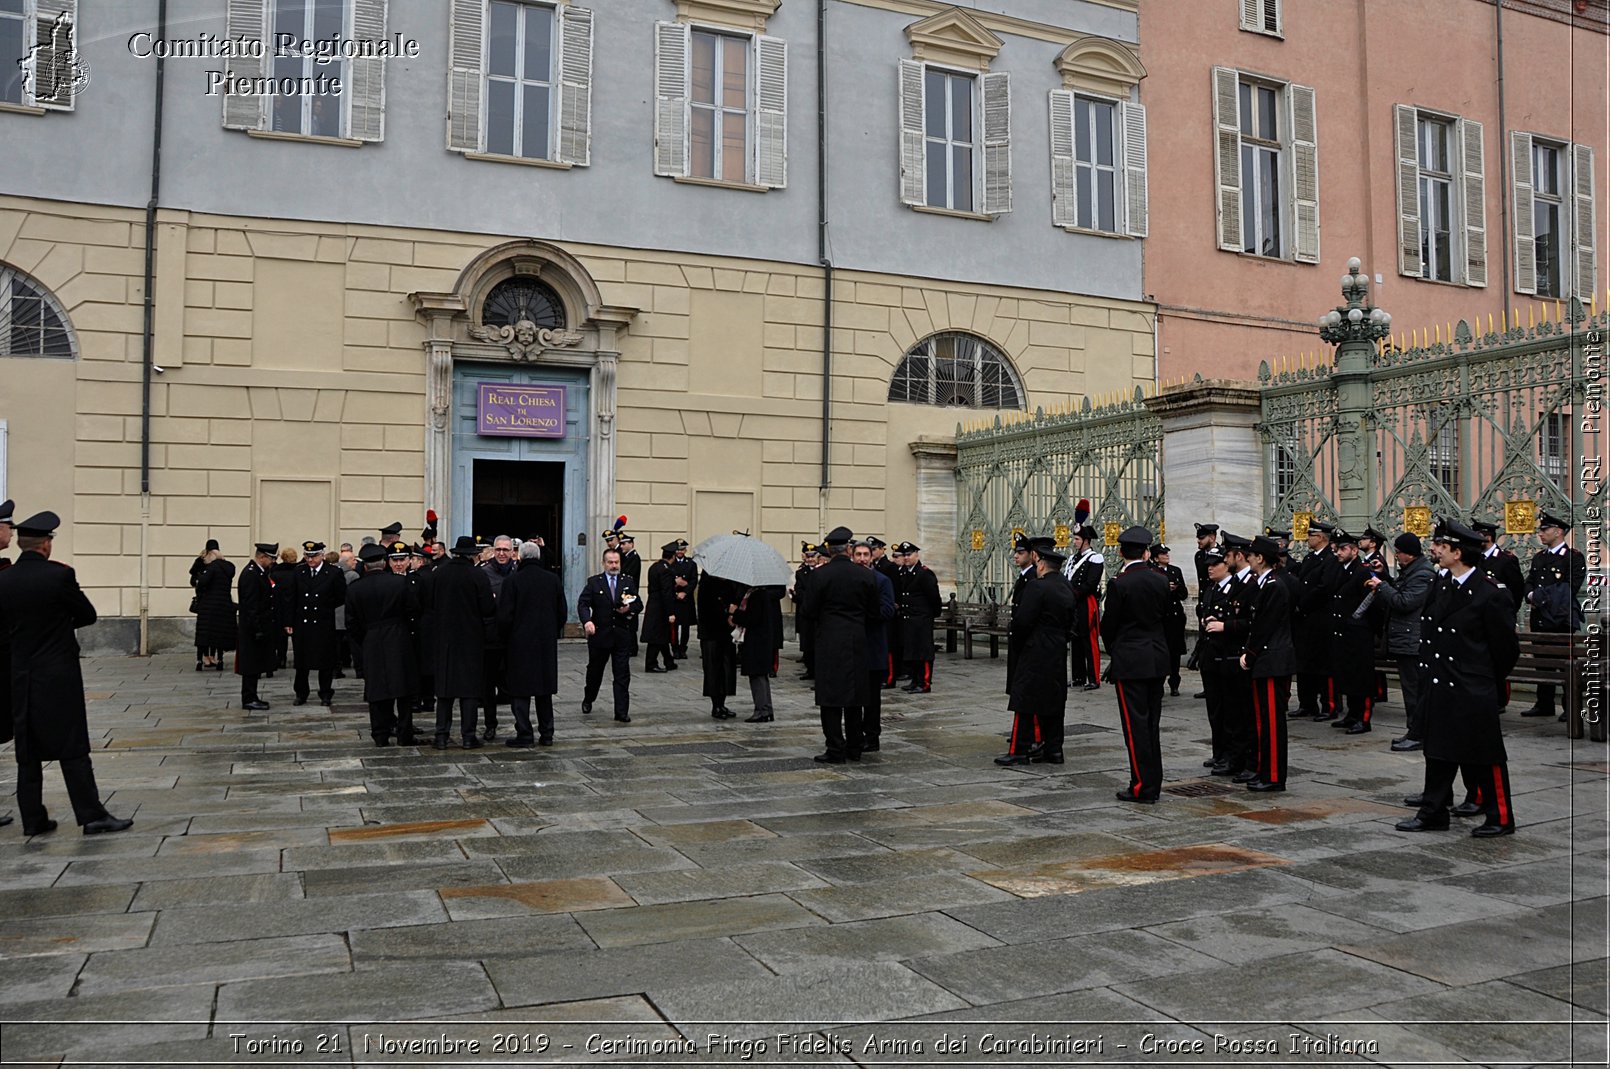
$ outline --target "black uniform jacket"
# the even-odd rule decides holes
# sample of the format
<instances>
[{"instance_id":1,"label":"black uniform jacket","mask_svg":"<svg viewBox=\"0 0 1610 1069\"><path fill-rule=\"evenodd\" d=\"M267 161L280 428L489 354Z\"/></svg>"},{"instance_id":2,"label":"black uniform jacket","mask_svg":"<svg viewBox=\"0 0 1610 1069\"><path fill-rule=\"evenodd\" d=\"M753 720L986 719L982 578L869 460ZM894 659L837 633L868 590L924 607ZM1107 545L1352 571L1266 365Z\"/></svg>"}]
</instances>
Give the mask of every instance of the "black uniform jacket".
<instances>
[{"instance_id":1,"label":"black uniform jacket","mask_svg":"<svg viewBox=\"0 0 1610 1069\"><path fill-rule=\"evenodd\" d=\"M1360 617L1354 615L1370 592L1366 582L1377 575L1361 559L1340 566L1339 579L1332 593L1329 617L1332 639L1330 647L1330 673L1343 693L1355 693L1367 689L1373 690L1375 642L1382 599L1372 599L1369 606Z\"/></svg>"},{"instance_id":2,"label":"black uniform jacket","mask_svg":"<svg viewBox=\"0 0 1610 1069\"><path fill-rule=\"evenodd\" d=\"M919 563L902 569L901 579L895 586L896 605L902 655L906 660L928 660L934 657L934 623L943 610L936 573Z\"/></svg>"},{"instance_id":3,"label":"black uniform jacket","mask_svg":"<svg viewBox=\"0 0 1610 1069\"><path fill-rule=\"evenodd\" d=\"M277 620L274 603L274 587L268 573L253 560L247 563L240 571L237 583L238 613L238 634L236 671L244 675L260 675L277 668L277 648L274 639Z\"/></svg>"},{"instance_id":4,"label":"black uniform jacket","mask_svg":"<svg viewBox=\"0 0 1610 1069\"><path fill-rule=\"evenodd\" d=\"M622 574L616 576L616 594L612 599L607 577L603 572L588 578L578 601L578 619L582 624L595 623L595 633L587 638L590 650L622 650L634 656L637 651L637 619L643 610L643 603L640 597L630 603L626 613L616 611L625 603L622 599L627 594L638 595L637 585L630 577Z\"/></svg>"},{"instance_id":5,"label":"black uniform jacket","mask_svg":"<svg viewBox=\"0 0 1610 1069\"><path fill-rule=\"evenodd\" d=\"M1171 660L1163 627L1171 600L1166 578L1142 561L1130 561L1108 584L1105 609L1100 622L1100 632L1109 658L1107 677L1117 680L1161 679L1169 673Z\"/></svg>"},{"instance_id":6,"label":"black uniform jacket","mask_svg":"<svg viewBox=\"0 0 1610 1069\"><path fill-rule=\"evenodd\" d=\"M1541 632L1568 632L1574 630L1580 615L1574 606L1575 597L1585 582L1585 558L1580 551L1566 547L1557 552L1543 550L1534 555L1526 581L1526 598L1532 605L1531 630ZM1569 588L1569 596L1563 590Z\"/></svg>"},{"instance_id":7,"label":"black uniform jacket","mask_svg":"<svg viewBox=\"0 0 1610 1069\"><path fill-rule=\"evenodd\" d=\"M1020 571L1014 582L1011 598L1012 617L1008 627L1006 663L1006 677L1005 692L1011 695L1012 691L1018 649L1022 644L1015 635L1016 613L1024 589L1037 578L1033 565Z\"/></svg>"},{"instance_id":8,"label":"black uniform jacket","mask_svg":"<svg viewBox=\"0 0 1610 1069\"><path fill-rule=\"evenodd\" d=\"M1073 562L1069 582L1076 598L1076 610L1073 633L1080 636L1088 636L1092 630L1100 626L1098 606L1100 599L1100 585L1105 569L1104 559L1097 553L1090 553Z\"/></svg>"},{"instance_id":9,"label":"black uniform jacket","mask_svg":"<svg viewBox=\"0 0 1610 1069\"><path fill-rule=\"evenodd\" d=\"M1057 570L1052 570L1028 583L1014 601L1008 648L1017 647L1013 658L1015 666L1009 708L1044 715L1065 711L1069 670L1068 643L1076 607L1073 591Z\"/></svg>"},{"instance_id":10,"label":"black uniform jacket","mask_svg":"<svg viewBox=\"0 0 1610 1069\"><path fill-rule=\"evenodd\" d=\"M869 571L854 564L847 556L839 555L815 571L805 585L804 610L815 626L815 702L824 707L864 706L869 696L869 668L866 632L869 623L881 619L877 583Z\"/></svg>"},{"instance_id":11,"label":"black uniform jacket","mask_svg":"<svg viewBox=\"0 0 1610 1069\"><path fill-rule=\"evenodd\" d=\"M1289 677L1296 672L1297 660L1291 637L1291 586L1281 580L1275 572L1262 576L1262 583L1254 579L1246 585L1252 594L1250 626L1247 633L1245 651L1249 668L1254 678Z\"/></svg>"},{"instance_id":12,"label":"black uniform jacket","mask_svg":"<svg viewBox=\"0 0 1610 1069\"><path fill-rule=\"evenodd\" d=\"M436 696L450 698L480 698L485 688L485 653L490 635L495 629L495 601L487 573L466 557L455 557L433 570L420 589L432 636L431 658Z\"/></svg>"},{"instance_id":13,"label":"black uniform jacket","mask_svg":"<svg viewBox=\"0 0 1610 1069\"><path fill-rule=\"evenodd\" d=\"M739 651L739 667L741 674L747 677L769 675L776 663L775 657L781 633L781 614L780 603L784 588L777 586L751 588L734 616L734 622L745 629L745 637Z\"/></svg>"},{"instance_id":14,"label":"black uniform jacket","mask_svg":"<svg viewBox=\"0 0 1610 1069\"><path fill-rule=\"evenodd\" d=\"M12 671L9 680L17 762L46 761L87 756L90 752L84 691L75 629L94 624L98 614L79 586L73 569L33 551L24 551L13 566L0 573L0 627L10 639Z\"/></svg>"},{"instance_id":15,"label":"black uniform jacket","mask_svg":"<svg viewBox=\"0 0 1610 1069\"><path fill-rule=\"evenodd\" d=\"M1332 620L1332 594L1341 577L1341 566L1332 548L1328 546L1318 552L1311 552L1302 559L1294 573L1302 586L1302 593L1293 607L1293 636L1300 671L1324 674L1330 670L1331 661L1328 649L1333 639Z\"/></svg>"},{"instance_id":16,"label":"black uniform jacket","mask_svg":"<svg viewBox=\"0 0 1610 1069\"><path fill-rule=\"evenodd\" d=\"M641 585L643 566L642 557L634 550L628 553L621 553L621 574L630 577L634 584L634 588Z\"/></svg>"},{"instance_id":17,"label":"black uniform jacket","mask_svg":"<svg viewBox=\"0 0 1610 1069\"><path fill-rule=\"evenodd\" d=\"M670 566L673 578L683 578L688 585L681 587L672 586L676 596L677 610L672 614L677 617L678 627L697 623L698 616L695 604L695 597L700 578L700 569L694 561L686 557L672 559Z\"/></svg>"},{"instance_id":18,"label":"black uniform jacket","mask_svg":"<svg viewBox=\"0 0 1610 1069\"><path fill-rule=\"evenodd\" d=\"M1168 612L1166 629L1170 655L1183 655L1186 649L1185 640L1186 617L1183 604L1189 595L1181 569L1175 565L1153 566L1170 584L1169 590L1171 601Z\"/></svg>"},{"instance_id":19,"label":"black uniform jacket","mask_svg":"<svg viewBox=\"0 0 1610 1069\"><path fill-rule=\"evenodd\" d=\"M344 571L337 566L325 564L316 571L305 566L299 566L290 585L288 610L292 628L297 669L334 669L339 664L339 651L335 620L335 608L344 605L347 587Z\"/></svg>"},{"instance_id":20,"label":"black uniform jacket","mask_svg":"<svg viewBox=\"0 0 1610 1069\"><path fill-rule=\"evenodd\" d=\"M1232 676L1240 672L1239 658L1244 649L1250 629L1252 601L1256 588L1231 576L1226 579L1224 589L1210 579L1203 589L1198 606L1198 614L1204 628L1205 642L1200 667L1203 673L1218 676ZM1218 620L1225 625L1224 631L1209 633L1205 629L1208 620Z\"/></svg>"},{"instance_id":21,"label":"black uniform jacket","mask_svg":"<svg viewBox=\"0 0 1610 1069\"><path fill-rule=\"evenodd\" d=\"M11 740L13 733L13 724L10 679L10 639L5 623L4 603L0 603L0 744ZM0 558L0 574L11 567L12 561Z\"/></svg>"},{"instance_id":22,"label":"black uniform jacket","mask_svg":"<svg viewBox=\"0 0 1610 1069\"><path fill-rule=\"evenodd\" d=\"M673 639L671 618L675 617L678 624L685 622L681 608L687 602L676 599L674 582L675 572L671 562L661 558L649 566L647 581L647 604L643 612L641 639L643 643L653 645L669 645Z\"/></svg>"},{"instance_id":23,"label":"black uniform jacket","mask_svg":"<svg viewBox=\"0 0 1610 1069\"><path fill-rule=\"evenodd\" d=\"M1478 566L1487 574L1505 588L1506 595L1510 596L1518 613L1526 598L1526 582L1517 557L1511 552L1500 548L1490 555L1485 555Z\"/></svg>"},{"instance_id":24,"label":"black uniform jacket","mask_svg":"<svg viewBox=\"0 0 1610 1069\"><path fill-rule=\"evenodd\" d=\"M413 630L421 609L414 587L406 577L383 570L364 574L352 584L346 594L345 613L348 637L361 644L364 669L364 696L367 703L414 696L419 693L418 664L414 649Z\"/></svg>"},{"instance_id":25,"label":"black uniform jacket","mask_svg":"<svg viewBox=\"0 0 1610 1069\"><path fill-rule=\"evenodd\" d=\"M1503 590L1477 568L1461 585L1448 574L1435 580L1422 625L1420 653L1422 706L1425 726L1424 752L1435 759L1466 764L1491 764L1507 760L1499 720L1503 682L1513 668L1519 656L1512 603Z\"/></svg>"},{"instance_id":26,"label":"black uniform jacket","mask_svg":"<svg viewBox=\"0 0 1610 1069\"><path fill-rule=\"evenodd\" d=\"M559 578L537 561L521 560L517 573L506 579L497 602L497 615L507 646L505 690L510 694L523 697L556 694L558 689L558 640L568 616L568 608Z\"/></svg>"}]
</instances>

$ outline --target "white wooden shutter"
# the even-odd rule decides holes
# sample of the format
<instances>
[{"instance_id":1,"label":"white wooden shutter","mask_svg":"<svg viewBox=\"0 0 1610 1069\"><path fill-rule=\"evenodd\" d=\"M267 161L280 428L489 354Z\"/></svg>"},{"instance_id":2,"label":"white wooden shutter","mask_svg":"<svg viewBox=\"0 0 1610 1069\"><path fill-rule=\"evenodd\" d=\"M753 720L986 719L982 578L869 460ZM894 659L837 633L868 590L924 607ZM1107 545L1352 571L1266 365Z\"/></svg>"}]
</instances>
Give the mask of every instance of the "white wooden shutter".
<instances>
[{"instance_id":1,"label":"white wooden shutter","mask_svg":"<svg viewBox=\"0 0 1610 1069\"><path fill-rule=\"evenodd\" d=\"M1594 183L1594 149L1588 145L1572 145L1572 183L1575 292L1579 299L1585 302L1593 302L1597 293L1596 256L1596 187Z\"/></svg>"},{"instance_id":2,"label":"white wooden shutter","mask_svg":"<svg viewBox=\"0 0 1610 1069\"><path fill-rule=\"evenodd\" d=\"M230 40L261 41L265 43L265 54L272 54L267 47L267 0L227 0L226 33ZM227 92L223 102L223 125L229 129L256 130L264 128L266 116L263 97L253 93ZM239 80L258 79L266 74L264 60L247 54L226 59L225 65L232 84L239 84Z\"/></svg>"},{"instance_id":3,"label":"white wooden shutter","mask_svg":"<svg viewBox=\"0 0 1610 1069\"><path fill-rule=\"evenodd\" d=\"M1418 112L1413 106L1394 105L1395 146L1397 162L1398 244L1399 271L1401 275L1418 278L1423 276L1421 223L1420 218L1418 148Z\"/></svg>"},{"instance_id":4,"label":"white wooden shutter","mask_svg":"<svg viewBox=\"0 0 1610 1069\"><path fill-rule=\"evenodd\" d=\"M690 79L689 69L691 38L690 27L684 24L658 22L656 26L655 75L656 102L654 136L655 175L685 177L688 173L688 146Z\"/></svg>"},{"instance_id":5,"label":"white wooden shutter","mask_svg":"<svg viewBox=\"0 0 1610 1069\"><path fill-rule=\"evenodd\" d=\"M1240 7L1240 29L1258 32L1262 30L1262 0L1241 0Z\"/></svg>"},{"instance_id":6,"label":"white wooden shutter","mask_svg":"<svg viewBox=\"0 0 1610 1069\"><path fill-rule=\"evenodd\" d=\"M905 204L919 206L926 204L925 154L925 128L924 63L900 59L898 68L899 78L899 104L900 138L899 149L901 202Z\"/></svg>"},{"instance_id":7,"label":"white wooden shutter","mask_svg":"<svg viewBox=\"0 0 1610 1069\"><path fill-rule=\"evenodd\" d=\"M1294 234L1294 259L1299 262L1318 263L1320 258L1320 237L1316 102L1314 88L1291 83L1287 88L1286 95L1290 120Z\"/></svg>"},{"instance_id":8,"label":"white wooden shutter","mask_svg":"<svg viewBox=\"0 0 1610 1069\"><path fill-rule=\"evenodd\" d=\"M1243 252L1239 114L1239 76L1237 70L1217 67L1213 71L1213 113L1216 143L1215 148L1215 167L1217 202L1218 247L1224 251Z\"/></svg>"},{"instance_id":9,"label":"white wooden shutter","mask_svg":"<svg viewBox=\"0 0 1610 1069\"><path fill-rule=\"evenodd\" d=\"M1123 163L1123 187L1125 199L1125 226L1127 234L1137 237L1147 237L1149 224L1148 195L1148 161L1146 111L1142 104L1121 101L1118 108L1122 129Z\"/></svg>"},{"instance_id":10,"label":"white wooden shutter","mask_svg":"<svg viewBox=\"0 0 1610 1069\"><path fill-rule=\"evenodd\" d=\"M454 151L477 152L482 149L481 117L483 84L485 0L450 0L450 62L448 104L447 147Z\"/></svg>"},{"instance_id":11,"label":"white wooden shutter","mask_svg":"<svg viewBox=\"0 0 1610 1069\"><path fill-rule=\"evenodd\" d=\"M1461 188L1463 203L1465 243L1465 284L1475 287L1486 287L1488 269L1485 194L1484 129L1482 123L1472 120L1460 120L1458 124Z\"/></svg>"},{"instance_id":12,"label":"white wooden shutter","mask_svg":"<svg viewBox=\"0 0 1610 1069\"><path fill-rule=\"evenodd\" d=\"M31 58L32 67L31 104L49 110L73 111L76 95L74 85L77 72L77 0L36 0L35 43L37 47Z\"/></svg>"},{"instance_id":13,"label":"white wooden shutter","mask_svg":"<svg viewBox=\"0 0 1610 1069\"><path fill-rule=\"evenodd\" d=\"M1528 132L1511 131L1511 163L1514 211L1513 226L1515 289L1518 293L1535 294L1537 289L1537 273L1534 222L1534 193L1532 163L1532 137Z\"/></svg>"},{"instance_id":14,"label":"white wooden shutter","mask_svg":"<svg viewBox=\"0 0 1610 1069\"><path fill-rule=\"evenodd\" d=\"M582 166L590 165L591 85L593 70L593 12L587 9L567 6L560 9L559 40L559 123L556 157L561 162Z\"/></svg>"},{"instance_id":15,"label":"white wooden shutter","mask_svg":"<svg viewBox=\"0 0 1610 1069\"><path fill-rule=\"evenodd\" d=\"M756 38L756 145L755 184L775 188L785 188L787 184L787 114L788 58L786 42L779 38L763 36Z\"/></svg>"},{"instance_id":16,"label":"white wooden shutter","mask_svg":"<svg viewBox=\"0 0 1610 1069\"><path fill-rule=\"evenodd\" d=\"M351 85L348 92L349 107L347 136L353 139L377 142L383 140L385 96L385 58L359 58L350 60ZM352 0L352 35L355 40L381 42L386 38L387 0Z\"/></svg>"},{"instance_id":17,"label":"white wooden shutter","mask_svg":"<svg viewBox=\"0 0 1610 1069\"><path fill-rule=\"evenodd\" d=\"M1077 193L1074 120L1075 94L1069 90L1052 90L1049 95L1050 133L1052 177L1052 208L1053 224L1060 227L1077 226Z\"/></svg>"},{"instance_id":18,"label":"white wooden shutter","mask_svg":"<svg viewBox=\"0 0 1610 1069\"><path fill-rule=\"evenodd\" d=\"M982 105L983 157L983 212L992 216L1012 212L1013 202L1011 146L1011 107L1010 74L1003 72L984 74L980 80Z\"/></svg>"}]
</instances>

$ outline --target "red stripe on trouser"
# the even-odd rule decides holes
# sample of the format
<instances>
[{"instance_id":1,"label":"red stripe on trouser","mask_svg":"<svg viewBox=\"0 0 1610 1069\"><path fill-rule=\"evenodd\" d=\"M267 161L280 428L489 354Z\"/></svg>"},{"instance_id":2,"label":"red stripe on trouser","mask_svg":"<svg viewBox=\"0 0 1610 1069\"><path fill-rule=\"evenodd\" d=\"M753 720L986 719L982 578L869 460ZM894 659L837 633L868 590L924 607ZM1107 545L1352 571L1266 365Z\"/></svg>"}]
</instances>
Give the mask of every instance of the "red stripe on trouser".
<instances>
[{"instance_id":1,"label":"red stripe on trouser","mask_svg":"<svg viewBox=\"0 0 1610 1069\"><path fill-rule=\"evenodd\" d=\"M892 684L896 678L895 673L895 662L891 651L887 656L888 668L885 683Z\"/></svg>"},{"instance_id":2,"label":"red stripe on trouser","mask_svg":"<svg viewBox=\"0 0 1610 1069\"><path fill-rule=\"evenodd\" d=\"M1091 645L1091 674L1088 682L1095 683L1100 681L1101 671L1100 666L1099 629L1096 605L1093 599L1086 598L1087 628Z\"/></svg>"},{"instance_id":3,"label":"red stripe on trouser","mask_svg":"<svg viewBox=\"0 0 1610 1069\"><path fill-rule=\"evenodd\" d=\"M1500 824L1507 826L1513 822L1508 798L1503 786L1504 772L1503 767L1495 764L1491 768L1494 788L1497 813Z\"/></svg>"},{"instance_id":4,"label":"red stripe on trouser","mask_svg":"<svg viewBox=\"0 0 1610 1069\"><path fill-rule=\"evenodd\" d=\"M1258 764L1257 755L1262 751L1264 743L1264 726L1262 713L1258 706L1258 689L1255 680L1251 687L1251 693L1254 703L1254 710L1255 714L1253 720L1255 732L1254 767Z\"/></svg>"},{"instance_id":5,"label":"red stripe on trouser","mask_svg":"<svg viewBox=\"0 0 1610 1069\"><path fill-rule=\"evenodd\" d=\"M1326 677L1327 704L1326 713L1332 715L1336 714L1337 706L1335 694L1335 682L1334 677Z\"/></svg>"},{"instance_id":6,"label":"red stripe on trouser","mask_svg":"<svg viewBox=\"0 0 1610 1069\"><path fill-rule=\"evenodd\" d=\"M1373 707L1373 697L1367 695L1365 698L1362 719L1362 723L1366 725L1370 725Z\"/></svg>"},{"instance_id":7,"label":"red stripe on trouser","mask_svg":"<svg viewBox=\"0 0 1610 1069\"><path fill-rule=\"evenodd\" d=\"M1126 745L1128 750L1132 771L1132 779L1131 794L1135 797L1139 797L1142 784L1140 771L1133 743L1133 732L1127 708L1123 682L1119 679L1114 685L1118 695Z\"/></svg>"},{"instance_id":8,"label":"red stripe on trouser","mask_svg":"<svg viewBox=\"0 0 1610 1069\"><path fill-rule=\"evenodd\" d=\"M1267 716L1269 726L1268 731L1269 763L1270 774L1266 782L1278 783L1283 781L1283 773L1279 765L1274 678L1270 677L1267 681L1268 687L1268 699L1263 713Z\"/></svg>"},{"instance_id":9,"label":"red stripe on trouser","mask_svg":"<svg viewBox=\"0 0 1610 1069\"><path fill-rule=\"evenodd\" d=\"M1019 715L1014 715L1009 743L1009 753L1018 753L1017 741L1019 720Z\"/></svg>"},{"instance_id":10,"label":"red stripe on trouser","mask_svg":"<svg viewBox=\"0 0 1610 1069\"><path fill-rule=\"evenodd\" d=\"M924 669L924 687L931 686L931 682L933 667L933 661L927 661L923 663Z\"/></svg>"}]
</instances>

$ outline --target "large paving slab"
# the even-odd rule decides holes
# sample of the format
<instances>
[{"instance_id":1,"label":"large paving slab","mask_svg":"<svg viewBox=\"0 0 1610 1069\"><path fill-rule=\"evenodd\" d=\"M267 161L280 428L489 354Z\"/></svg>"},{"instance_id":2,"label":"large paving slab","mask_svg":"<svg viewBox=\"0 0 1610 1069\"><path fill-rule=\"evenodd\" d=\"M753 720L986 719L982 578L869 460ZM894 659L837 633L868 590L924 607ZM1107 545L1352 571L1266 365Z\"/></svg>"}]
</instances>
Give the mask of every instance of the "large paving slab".
<instances>
[{"instance_id":1,"label":"large paving slab","mask_svg":"<svg viewBox=\"0 0 1610 1069\"><path fill-rule=\"evenodd\" d=\"M239 1064L225 1041L233 1022L301 1021L300 1036L337 1035L341 1053L307 1051L304 1061L392 1065L408 1057L359 1046L381 1032L395 1042L547 1030L559 1045L530 1063L556 1062L590 1035L674 1039L715 1031L753 1041L775 1030L819 1038L840 1021L874 1022L884 1037L1104 1035L1101 1061L1313 1063L1315 1055L1216 1050L1213 1044L1335 1035L1374 1042L1373 1064L1484 1061L1526 1064L1604 1059L1610 768L1603 745L1568 741L1556 723L1505 719L1519 834L1492 842L1471 839L1467 827L1417 837L1393 831L1403 796L1419 789L1423 760L1386 749L1403 722L1400 705L1381 705L1375 733L1349 739L1316 724L1292 724L1290 792L1261 797L1204 776L1205 706L1185 696L1164 699L1162 733L1167 793L1155 808L1114 802L1126 765L1111 689L1070 695L1066 765L1002 769L991 764L1006 731L1001 660L941 655L932 695L888 694L883 750L852 766L818 766L818 720L789 649L775 684L775 724L712 723L696 670L635 678L633 724L578 714L584 650L562 646L557 745L547 750L372 748L356 679L338 680L335 710L290 707L285 673L264 682L270 713L241 712L233 679L193 672L183 656L85 661L97 776L113 810L137 818L129 833L85 838L69 825L33 840L0 829L0 992L6 1011L5 1057L93 1064ZM45 800L58 819L70 811L58 776L46 775ZM861 1050L822 1056L828 1065L876 1060ZM931 1048L907 1065L954 1063Z\"/></svg>"}]
</instances>

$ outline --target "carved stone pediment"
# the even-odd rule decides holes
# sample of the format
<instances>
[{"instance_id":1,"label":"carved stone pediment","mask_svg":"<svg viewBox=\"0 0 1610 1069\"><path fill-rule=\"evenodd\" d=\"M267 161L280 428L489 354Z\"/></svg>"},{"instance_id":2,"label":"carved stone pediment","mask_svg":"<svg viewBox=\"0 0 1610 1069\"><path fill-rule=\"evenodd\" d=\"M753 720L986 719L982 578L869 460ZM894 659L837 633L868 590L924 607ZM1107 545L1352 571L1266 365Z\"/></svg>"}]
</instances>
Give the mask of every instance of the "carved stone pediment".
<instances>
[{"instance_id":1,"label":"carved stone pediment","mask_svg":"<svg viewBox=\"0 0 1610 1069\"><path fill-rule=\"evenodd\" d=\"M584 337L580 332L564 329L544 329L529 320L521 320L512 325L494 326L481 325L469 327L468 334L473 339L500 345L516 360L527 361L535 359L549 349L574 347L582 343Z\"/></svg>"}]
</instances>

